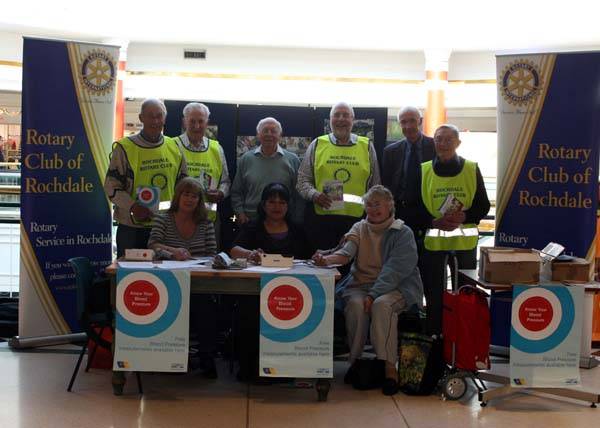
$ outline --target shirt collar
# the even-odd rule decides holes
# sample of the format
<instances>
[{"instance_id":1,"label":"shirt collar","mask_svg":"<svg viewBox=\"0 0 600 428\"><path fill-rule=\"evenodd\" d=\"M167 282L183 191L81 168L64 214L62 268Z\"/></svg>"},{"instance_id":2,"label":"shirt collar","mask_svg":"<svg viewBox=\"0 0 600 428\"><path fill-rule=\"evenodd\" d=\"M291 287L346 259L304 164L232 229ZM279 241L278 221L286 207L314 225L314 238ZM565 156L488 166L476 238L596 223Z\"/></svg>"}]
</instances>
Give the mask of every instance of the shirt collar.
<instances>
[{"instance_id":1,"label":"shirt collar","mask_svg":"<svg viewBox=\"0 0 600 428\"><path fill-rule=\"evenodd\" d=\"M179 137L185 147L191 150L200 151L205 151L208 146L208 139L205 135L199 145L200 146L196 146L192 144L186 132L179 136Z\"/></svg>"},{"instance_id":2,"label":"shirt collar","mask_svg":"<svg viewBox=\"0 0 600 428\"><path fill-rule=\"evenodd\" d=\"M358 135L351 133L350 136L350 144L352 145L356 144L358 139ZM332 143L336 145L338 145L337 139L333 133L329 133L329 138Z\"/></svg>"},{"instance_id":3,"label":"shirt collar","mask_svg":"<svg viewBox=\"0 0 600 428\"><path fill-rule=\"evenodd\" d=\"M273 155L269 156L264 155L261 149L261 146L259 145L255 148L253 153L256 155L261 155L261 156L269 158L270 157L275 157L275 155L279 155L283 156L283 150L279 144L278 143L276 152Z\"/></svg>"}]
</instances>

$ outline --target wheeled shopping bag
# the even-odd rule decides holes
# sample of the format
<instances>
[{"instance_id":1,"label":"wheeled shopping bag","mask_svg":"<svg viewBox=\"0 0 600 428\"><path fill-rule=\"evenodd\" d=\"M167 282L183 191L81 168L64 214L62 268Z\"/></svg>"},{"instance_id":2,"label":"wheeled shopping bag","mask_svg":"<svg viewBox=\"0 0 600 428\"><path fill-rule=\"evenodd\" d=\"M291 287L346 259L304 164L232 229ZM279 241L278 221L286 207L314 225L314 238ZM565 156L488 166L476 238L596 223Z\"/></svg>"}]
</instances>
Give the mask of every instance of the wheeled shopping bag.
<instances>
[{"instance_id":1,"label":"wheeled shopping bag","mask_svg":"<svg viewBox=\"0 0 600 428\"><path fill-rule=\"evenodd\" d=\"M466 379L470 378L478 390L486 390L485 386L478 377L477 370L486 370L490 368L489 348L490 344L490 316L486 294L472 286L464 286L455 292L445 291L443 299L443 336L444 342L443 349L444 359L449 368L444 379L444 397L453 400L458 400L465 394L467 387Z\"/></svg>"}]
</instances>

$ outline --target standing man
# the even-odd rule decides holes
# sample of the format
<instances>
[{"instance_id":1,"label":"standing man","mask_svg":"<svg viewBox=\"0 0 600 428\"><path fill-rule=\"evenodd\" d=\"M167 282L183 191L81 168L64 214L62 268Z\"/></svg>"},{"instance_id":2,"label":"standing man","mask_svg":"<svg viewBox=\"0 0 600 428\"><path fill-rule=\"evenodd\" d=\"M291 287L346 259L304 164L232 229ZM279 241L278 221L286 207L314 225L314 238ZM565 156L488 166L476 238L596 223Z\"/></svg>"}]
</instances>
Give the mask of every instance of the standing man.
<instances>
[{"instance_id":1,"label":"standing man","mask_svg":"<svg viewBox=\"0 0 600 428\"><path fill-rule=\"evenodd\" d=\"M282 133L282 125L272 117L268 117L259 121L257 125L257 138L260 145L254 149L247 152L239 159L235 176L231 190L231 204L238 223L243 224L249 221L258 219L257 207L260 202L263 189L267 185L274 182L282 183L292 192L296 185L296 178L300 161L295 154L280 147L279 143ZM290 210L293 214L294 209L290 206Z\"/></svg>"},{"instance_id":2,"label":"standing man","mask_svg":"<svg viewBox=\"0 0 600 428\"><path fill-rule=\"evenodd\" d=\"M375 149L366 137L361 137L351 133L354 120L354 110L348 103L340 102L333 106L330 112L330 120L332 133L318 137L308 147L299 170L297 189L301 196L313 204L307 204L305 223L308 238L314 250L333 248L337 246L341 238L363 215L364 211L362 197L370 187L380 183L380 174Z\"/></svg>"},{"instance_id":3,"label":"standing man","mask_svg":"<svg viewBox=\"0 0 600 428\"><path fill-rule=\"evenodd\" d=\"M420 164L432 160L435 154L434 140L421 132L422 118L418 109L412 106L402 107L398 114L398 121L405 138L391 144L384 149L383 156L382 176L383 184L393 193L395 204L396 218L402 219L413 231L417 242L421 242L424 230L419 228L415 218L417 214L416 208L420 187Z\"/></svg>"},{"instance_id":4,"label":"standing man","mask_svg":"<svg viewBox=\"0 0 600 428\"><path fill-rule=\"evenodd\" d=\"M182 149L187 165L189 176L200 179L207 199L206 205L208 212L208 217L215 225L215 232L218 245L220 241L220 224L217 213L217 204L229 195L231 185L226 160L223 149L217 140L210 139L205 136L210 114L208 107L202 103L192 102L183 107L183 117L185 132L175 139Z\"/></svg>"},{"instance_id":5,"label":"standing man","mask_svg":"<svg viewBox=\"0 0 600 428\"><path fill-rule=\"evenodd\" d=\"M109 199L114 205L114 218L119 224L117 230L117 257L124 256L125 249L138 248L146 248L151 228L151 220L159 202L171 201L176 182L187 174L187 166L181 150L176 142L162 134L167 112L164 103L157 99L147 99L142 103L139 118L142 123L142 130L137 134L123 138L114 144L104 186L105 191Z\"/></svg>"},{"instance_id":6,"label":"standing man","mask_svg":"<svg viewBox=\"0 0 600 428\"><path fill-rule=\"evenodd\" d=\"M461 143L458 128L450 124L445 124L438 127L434 134L435 150L436 154L433 160L423 163L419 174L421 189L418 196L417 207L419 211L419 229L426 229L420 263L427 306L427 333L439 335L442 331L442 312L443 294L447 286L446 264L451 261L451 270L462 269L475 269L477 265L478 223L489 213L490 205L482 175L476 163L460 157L455 151Z\"/></svg>"}]
</instances>

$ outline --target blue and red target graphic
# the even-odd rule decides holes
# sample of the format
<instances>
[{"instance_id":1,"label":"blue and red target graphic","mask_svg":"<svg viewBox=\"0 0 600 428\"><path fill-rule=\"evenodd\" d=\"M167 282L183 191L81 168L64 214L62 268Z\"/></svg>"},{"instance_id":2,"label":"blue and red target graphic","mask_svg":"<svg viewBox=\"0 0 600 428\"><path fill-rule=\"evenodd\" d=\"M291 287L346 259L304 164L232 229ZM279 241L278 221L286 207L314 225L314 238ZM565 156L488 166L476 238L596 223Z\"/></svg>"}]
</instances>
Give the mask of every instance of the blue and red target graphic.
<instances>
[{"instance_id":1,"label":"blue and red target graphic","mask_svg":"<svg viewBox=\"0 0 600 428\"><path fill-rule=\"evenodd\" d=\"M567 337L572 329L575 317L575 305L572 295L566 287L560 286L542 286L538 287L522 286L514 286L511 334L511 346L523 352L530 353L539 353L546 352L560 345Z\"/></svg>"},{"instance_id":2,"label":"blue and red target graphic","mask_svg":"<svg viewBox=\"0 0 600 428\"><path fill-rule=\"evenodd\" d=\"M292 342L300 340L311 334L320 324L324 316L326 303L325 298L325 292L321 283L317 277L309 275L300 277L294 276L282 276L264 275L262 279L260 301L261 308L260 331L263 336L275 342Z\"/></svg>"},{"instance_id":3,"label":"blue and red target graphic","mask_svg":"<svg viewBox=\"0 0 600 428\"><path fill-rule=\"evenodd\" d=\"M182 304L182 295L179 283L175 276L170 271L141 271L119 270L116 294L116 325L118 330L132 337L145 338L157 335L169 328L177 318Z\"/></svg>"},{"instance_id":4,"label":"blue and red target graphic","mask_svg":"<svg viewBox=\"0 0 600 428\"><path fill-rule=\"evenodd\" d=\"M144 186L137 189L137 199L140 205L148 208L152 208L158 205L160 201L160 189L157 187L148 186Z\"/></svg>"}]
</instances>

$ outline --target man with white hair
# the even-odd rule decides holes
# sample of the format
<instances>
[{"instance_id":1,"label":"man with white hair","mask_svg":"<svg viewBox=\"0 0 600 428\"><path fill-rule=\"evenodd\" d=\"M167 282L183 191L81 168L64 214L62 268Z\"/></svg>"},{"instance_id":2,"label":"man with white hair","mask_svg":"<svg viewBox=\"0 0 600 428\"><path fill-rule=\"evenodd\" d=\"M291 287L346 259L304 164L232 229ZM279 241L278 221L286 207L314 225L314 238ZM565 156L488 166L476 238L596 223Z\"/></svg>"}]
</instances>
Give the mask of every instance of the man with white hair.
<instances>
[{"instance_id":1,"label":"man with white hair","mask_svg":"<svg viewBox=\"0 0 600 428\"><path fill-rule=\"evenodd\" d=\"M333 106L330 112L331 133L318 137L308 147L299 170L297 189L301 196L313 204L308 204L305 214L305 224L308 238L313 246L313 250L332 248L336 246L343 235L363 216L364 210L361 198L369 188L380 183L380 174L375 149L366 137L361 137L351 132L354 120L354 109L346 102L339 102ZM342 200L333 204L336 197Z\"/></svg>"},{"instance_id":2,"label":"man with white hair","mask_svg":"<svg viewBox=\"0 0 600 428\"><path fill-rule=\"evenodd\" d=\"M159 202L171 201L176 183L179 179L187 175L187 167L185 159L177 143L162 133L167 113L164 103L157 99L145 99L141 106L139 118L142 123L142 130L137 134L123 138L114 144L104 184L104 189L109 199L114 205L114 219L118 222L117 235L117 257L124 256L125 249L138 248L146 248L151 228L151 221Z\"/></svg>"},{"instance_id":3,"label":"man with white hair","mask_svg":"<svg viewBox=\"0 0 600 428\"><path fill-rule=\"evenodd\" d=\"M398 122L405 138L387 146L383 151L382 174L382 182L394 195L396 218L402 219L413 231L418 242L422 240L423 230L419 230L415 221L416 205L420 190L419 173L421 163L432 160L435 154L434 142L432 138L425 135L421 132L422 119L420 111L416 107L408 106L401 108L398 114Z\"/></svg>"},{"instance_id":4,"label":"man with white hair","mask_svg":"<svg viewBox=\"0 0 600 428\"><path fill-rule=\"evenodd\" d=\"M217 140L210 139L205 136L210 114L208 107L202 103L192 102L186 105L183 110L183 119L185 132L174 139L181 145L187 163L188 175L198 179L202 182L207 199L208 218L215 223L217 217L217 204L229 195L230 185L230 180L226 161L223 149Z\"/></svg>"},{"instance_id":5,"label":"man with white hair","mask_svg":"<svg viewBox=\"0 0 600 428\"><path fill-rule=\"evenodd\" d=\"M299 159L295 154L284 149L279 144L282 133L282 126L274 117L268 117L259 121L257 125L257 138L260 145L254 149L247 152L239 159L235 176L231 190L231 204L237 220L238 224L243 224L251 220L257 220L258 216L257 209L264 187L270 183L277 182L284 184L292 192L296 185L296 179L298 168L300 163Z\"/></svg>"}]
</instances>

